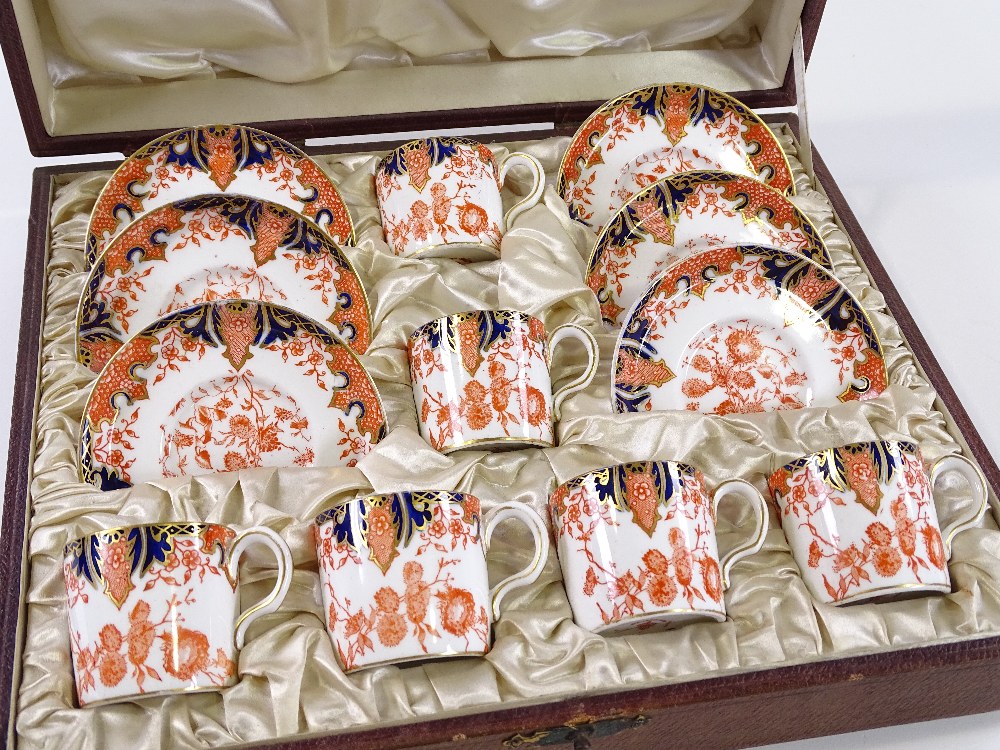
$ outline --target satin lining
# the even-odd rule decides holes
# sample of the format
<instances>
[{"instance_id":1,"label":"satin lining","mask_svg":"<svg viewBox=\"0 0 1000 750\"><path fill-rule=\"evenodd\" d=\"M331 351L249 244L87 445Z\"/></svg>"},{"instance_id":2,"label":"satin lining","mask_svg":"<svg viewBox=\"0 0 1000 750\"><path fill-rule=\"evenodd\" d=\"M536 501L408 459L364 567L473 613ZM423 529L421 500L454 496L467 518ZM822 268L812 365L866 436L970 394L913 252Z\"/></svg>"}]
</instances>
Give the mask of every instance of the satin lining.
<instances>
[{"instance_id":1,"label":"satin lining","mask_svg":"<svg viewBox=\"0 0 1000 750\"><path fill-rule=\"evenodd\" d=\"M90 209L109 172L80 174L57 188L52 210L35 460L31 480L32 514L28 539L29 575L17 729L21 748L112 746L126 737L136 748L207 747L460 715L545 700L676 682L1000 633L1000 535L992 518L956 538L951 568L955 594L841 609L812 605L773 512L763 550L734 566L726 602L729 618L725 623L692 624L674 631L603 639L573 624L554 553L536 583L507 597L489 656L401 668L382 667L344 677L325 633L309 522L333 502L362 493L431 488L469 492L481 498L485 512L501 501L521 501L544 513L547 495L557 482L616 461L674 458L704 470L710 487L739 476L763 490L769 471L806 452L859 440L909 437L918 443L929 462L959 449L879 292L871 286L823 194L813 189L796 158L790 134L778 130L796 176L796 205L814 221L828 245L838 275L865 305L883 342L892 386L873 402L715 419L689 412L611 416L608 387L613 336L602 330L596 300L582 279L593 236L571 220L552 183L567 137L495 147L500 159L510 149L527 151L541 160L550 180L542 203L522 215L503 239L501 261L468 264L397 258L382 240L370 175L380 154L321 157L352 210L360 242L347 251L363 279L373 304L374 341L364 360L378 382L392 432L354 469L257 470L169 481L104 494L76 481L76 445L79 419L93 375L73 359L73 320L83 280L83 241ZM241 528L266 523L288 540L296 564L290 592L279 612L254 624L239 658L240 683L222 693L170 697L75 710L61 568L65 541L101 528L164 519L204 520ZM522 310L542 318L548 329L571 321L596 333L602 350L601 369L591 387L566 399L557 448L494 454L465 452L446 457L431 450L417 434L405 352L407 336L427 320L466 309L497 306ZM526 565L532 553L530 538L518 524L499 526L489 557L492 583ZM273 583L272 561L252 550L242 571L244 606L264 595ZM937 489L943 523L972 500L968 488L950 476ZM584 367L584 353L567 346L552 365L556 386ZM720 547L731 547L743 518L726 515L743 504L724 504L719 524ZM507 207L529 188L528 175L514 170L504 195Z\"/></svg>"}]
</instances>

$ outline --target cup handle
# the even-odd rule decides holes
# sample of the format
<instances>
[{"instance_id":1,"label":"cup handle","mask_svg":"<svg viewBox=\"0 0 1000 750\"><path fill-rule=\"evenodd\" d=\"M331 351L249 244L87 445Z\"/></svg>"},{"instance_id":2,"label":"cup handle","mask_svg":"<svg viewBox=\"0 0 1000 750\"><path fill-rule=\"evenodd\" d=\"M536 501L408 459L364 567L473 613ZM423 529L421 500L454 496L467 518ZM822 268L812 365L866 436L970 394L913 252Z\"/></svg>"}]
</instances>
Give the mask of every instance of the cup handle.
<instances>
[{"instance_id":1,"label":"cup handle","mask_svg":"<svg viewBox=\"0 0 1000 750\"><path fill-rule=\"evenodd\" d=\"M762 547L769 524L767 506L762 494L752 485L744 480L734 479L722 483L716 490L713 496L713 507L717 513L720 502L727 496L737 496L747 501L753 508L755 515L755 529L750 541L746 544L737 547L721 557L720 562L722 582L724 590L729 588L729 577L731 569L736 562L759 551Z\"/></svg>"},{"instance_id":2,"label":"cup handle","mask_svg":"<svg viewBox=\"0 0 1000 750\"><path fill-rule=\"evenodd\" d=\"M559 389L553 396L553 415L556 420L560 419L561 406L566 397L587 387L595 377L599 361L599 349L595 338L590 332L578 325L570 323L562 325L555 329L549 340L548 363L550 367L556 346L566 339L575 339L584 345L588 352L588 366L581 376Z\"/></svg>"},{"instance_id":3,"label":"cup handle","mask_svg":"<svg viewBox=\"0 0 1000 750\"><path fill-rule=\"evenodd\" d=\"M266 527L254 527L244 531L235 538L230 548L227 569L230 579L234 581L238 580L238 565L244 551L250 546L256 543L266 546L274 553L277 561L277 581L271 592L263 599L243 612L238 618L235 625L234 636L236 650L243 649L247 628L258 618L276 612L289 590L291 581L292 561L291 553L287 544L276 532Z\"/></svg>"},{"instance_id":4,"label":"cup handle","mask_svg":"<svg viewBox=\"0 0 1000 750\"><path fill-rule=\"evenodd\" d=\"M507 174L511 168L519 164L527 165L532 173L533 183L529 194L508 210L504 216L503 233L507 232L514 221L519 215L536 205L542 197L545 185L545 179L543 167L536 158L525 153L517 152L508 155L503 161L500 168L499 177L500 185L504 183Z\"/></svg>"},{"instance_id":5,"label":"cup handle","mask_svg":"<svg viewBox=\"0 0 1000 750\"><path fill-rule=\"evenodd\" d=\"M529 585L537 580L542 571L543 565L549 554L549 537L543 521L535 511L520 504L511 502L495 506L484 518L484 546L488 554L492 534L497 525L509 519L521 520L529 529L535 542L535 553L530 563L521 571L501 581L490 592L493 621L499 620L500 615L499 604L509 592L521 587Z\"/></svg>"},{"instance_id":6,"label":"cup handle","mask_svg":"<svg viewBox=\"0 0 1000 750\"><path fill-rule=\"evenodd\" d=\"M968 481L979 501L971 514L959 518L952 524L942 530L945 554L949 560L952 553L952 541L957 534L979 524L986 512L989 500L987 483L981 471L968 459L963 456L952 455L940 458L933 464L930 473L930 484L932 488L936 484L937 480L944 472L957 471Z\"/></svg>"}]
</instances>

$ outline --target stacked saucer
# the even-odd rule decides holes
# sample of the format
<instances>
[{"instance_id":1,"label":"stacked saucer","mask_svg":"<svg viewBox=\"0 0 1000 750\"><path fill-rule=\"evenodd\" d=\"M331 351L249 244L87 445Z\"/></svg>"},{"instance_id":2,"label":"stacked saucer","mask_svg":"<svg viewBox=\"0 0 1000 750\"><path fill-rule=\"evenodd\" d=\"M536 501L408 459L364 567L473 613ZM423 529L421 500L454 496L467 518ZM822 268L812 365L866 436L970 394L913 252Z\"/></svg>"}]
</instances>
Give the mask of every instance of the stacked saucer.
<instances>
[{"instance_id":1,"label":"stacked saucer","mask_svg":"<svg viewBox=\"0 0 1000 750\"><path fill-rule=\"evenodd\" d=\"M81 478L106 490L155 479L261 466L353 465L387 431L378 392L360 360L371 340L370 308L362 283L342 247L354 243L354 229L346 204L319 165L294 146L265 132L242 126L213 126L175 131L144 146L123 163L100 194L90 220L86 248L89 275L82 294L76 323L78 360L98 374L82 420Z\"/></svg>"},{"instance_id":2,"label":"stacked saucer","mask_svg":"<svg viewBox=\"0 0 1000 750\"><path fill-rule=\"evenodd\" d=\"M595 292L605 324L618 335L612 367L612 401L615 412L683 409L719 415L830 405L842 401L875 398L887 387L888 378L880 342L863 307L835 277L830 257L817 230L788 197L796 191L788 162L775 135L759 117L739 101L717 90L681 83L639 88L604 104L578 129L562 161L557 186L573 217L598 233L587 267L587 284Z\"/></svg>"}]
</instances>

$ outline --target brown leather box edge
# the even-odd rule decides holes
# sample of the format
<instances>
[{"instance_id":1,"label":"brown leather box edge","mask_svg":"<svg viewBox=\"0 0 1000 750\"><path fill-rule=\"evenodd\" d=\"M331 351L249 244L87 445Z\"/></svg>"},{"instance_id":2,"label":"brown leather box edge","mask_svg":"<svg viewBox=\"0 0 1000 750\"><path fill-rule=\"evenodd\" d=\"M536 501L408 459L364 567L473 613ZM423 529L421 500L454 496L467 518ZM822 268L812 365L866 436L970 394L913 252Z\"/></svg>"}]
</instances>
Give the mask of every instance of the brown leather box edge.
<instances>
[{"instance_id":1,"label":"brown leather box edge","mask_svg":"<svg viewBox=\"0 0 1000 750\"><path fill-rule=\"evenodd\" d=\"M53 176L59 172L59 167L35 169L32 182L26 261L22 294L20 328L11 418L6 480L4 493L2 528L0 532L0 716L12 717L12 710L16 705L17 675L20 632L18 626L22 612L21 590L25 564L26 524L28 508L31 445L37 396L36 392L45 283L45 262ZM2 736L5 746L14 729L12 722Z\"/></svg>"},{"instance_id":2,"label":"brown leather box edge","mask_svg":"<svg viewBox=\"0 0 1000 750\"><path fill-rule=\"evenodd\" d=\"M974 640L801 665L481 713L475 716L423 721L406 726L371 729L271 744L267 747L301 750L334 746L356 750L395 747L449 747L464 741L475 747L488 747L515 735L570 723L583 723L614 717L644 715L648 720L644 728L593 741L594 747L640 747L668 742L678 750L706 747L735 748L887 725L988 711L1000 707L1000 637ZM26 312L42 309L45 284L45 261L52 180L58 174L80 168L47 167L37 170L34 176L9 459L0 554L0 624L0 715L10 716L12 733L18 635L22 565L41 320ZM994 489L1000 488L1000 472L821 158L814 150L814 169L917 356L964 435Z\"/></svg>"}]
</instances>

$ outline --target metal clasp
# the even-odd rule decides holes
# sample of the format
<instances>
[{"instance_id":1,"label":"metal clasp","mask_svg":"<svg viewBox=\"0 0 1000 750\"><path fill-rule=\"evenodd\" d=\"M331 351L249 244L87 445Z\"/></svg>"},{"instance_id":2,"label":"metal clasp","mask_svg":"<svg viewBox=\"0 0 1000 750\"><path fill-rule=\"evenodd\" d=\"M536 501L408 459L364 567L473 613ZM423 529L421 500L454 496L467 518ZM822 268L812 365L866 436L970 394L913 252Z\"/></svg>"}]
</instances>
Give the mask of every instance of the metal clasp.
<instances>
[{"instance_id":1,"label":"metal clasp","mask_svg":"<svg viewBox=\"0 0 1000 750\"><path fill-rule=\"evenodd\" d=\"M625 730L638 728L646 724L647 718L642 715L632 717L620 717L594 721L574 722L546 730L541 730L528 734L517 734L503 742L503 746L514 749L528 747L536 747L572 743L574 750L589 750L592 738L611 736Z\"/></svg>"}]
</instances>

